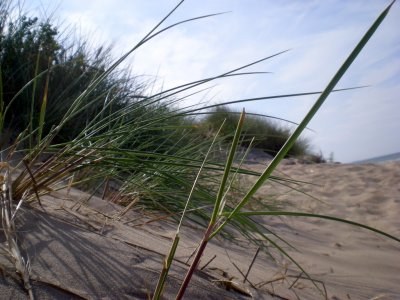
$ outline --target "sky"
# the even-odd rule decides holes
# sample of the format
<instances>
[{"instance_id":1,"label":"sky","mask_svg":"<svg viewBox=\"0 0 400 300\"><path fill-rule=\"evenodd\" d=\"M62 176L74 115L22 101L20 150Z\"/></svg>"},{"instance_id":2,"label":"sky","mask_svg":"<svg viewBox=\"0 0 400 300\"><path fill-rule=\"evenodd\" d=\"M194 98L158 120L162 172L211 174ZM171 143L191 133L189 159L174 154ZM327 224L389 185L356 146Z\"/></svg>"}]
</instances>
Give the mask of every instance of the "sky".
<instances>
[{"instance_id":1,"label":"sky","mask_svg":"<svg viewBox=\"0 0 400 300\"><path fill-rule=\"evenodd\" d=\"M168 88L191 81L221 74L241 66L288 49L288 52L246 69L246 71L272 72L267 74L232 77L214 82L206 92L185 101L183 105L191 105L203 101L218 103L248 98L305 92L322 91L369 27L390 2L385 0L304 0L300 1L246 0L186 0L164 24L169 25L185 19L220 12L224 14L183 24L168 31L139 48L125 63L136 74L157 81L156 87ZM311 143L315 152L321 152L327 159L332 153L335 160L344 163L400 152L400 3L395 3L385 20L339 83L337 88L343 88L368 85L367 88L331 94L309 125L310 130L304 133ZM94 45L103 44L112 45L115 57L122 55L144 37L178 2L174 0L89 0L31 0L25 2L25 7L31 15L51 16L61 28L76 28L78 34L88 38ZM299 123L318 96L311 96L259 101L235 105L234 109L274 116Z\"/></svg>"}]
</instances>

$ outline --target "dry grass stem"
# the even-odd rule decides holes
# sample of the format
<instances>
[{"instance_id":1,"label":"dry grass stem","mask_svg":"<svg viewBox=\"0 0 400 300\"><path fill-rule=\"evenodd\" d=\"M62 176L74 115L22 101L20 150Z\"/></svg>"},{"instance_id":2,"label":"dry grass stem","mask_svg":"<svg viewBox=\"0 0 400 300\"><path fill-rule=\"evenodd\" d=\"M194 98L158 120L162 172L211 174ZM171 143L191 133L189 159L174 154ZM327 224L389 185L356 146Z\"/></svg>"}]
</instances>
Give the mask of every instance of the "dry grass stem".
<instances>
[{"instance_id":1,"label":"dry grass stem","mask_svg":"<svg viewBox=\"0 0 400 300\"><path fill-rule=\"evenodd\" d=\"M0 199L2 223L3 231L5 236L9 254L13 261L17 273L19 274L25 288L31 300L34 300L34 297L30 280L30 274L31 270L29 256L25 259L22 255L17 241L15 225L13 215L13 203L10 173L10 168L7 162L0 161Z\"/></svg>"},{"instance_id":2,"label":"dry grass stem","mask_svg":"<svg viewBox=\"0 0 400 300\"><path fill-rule=\"evenodd\" d=\"M217 256L218 255L214 255L206 264L203 264L205 265L201 267L200 270L202 270L206 268Z\"/></svg>"},{"instance_id":3,"label":"dry grass stem","mask_svg":"<svg viewBox=\"0 0 400 300\"><path fill-rule=\"evenodd\" d=\"M258 247L256 252L252 260L250 265L249 266L248 270L244 278L243 283L245 283L247 279L253 265L255 261L257 256L258 256L260 249L260 247Z\"/></svg>"}]
</instances>

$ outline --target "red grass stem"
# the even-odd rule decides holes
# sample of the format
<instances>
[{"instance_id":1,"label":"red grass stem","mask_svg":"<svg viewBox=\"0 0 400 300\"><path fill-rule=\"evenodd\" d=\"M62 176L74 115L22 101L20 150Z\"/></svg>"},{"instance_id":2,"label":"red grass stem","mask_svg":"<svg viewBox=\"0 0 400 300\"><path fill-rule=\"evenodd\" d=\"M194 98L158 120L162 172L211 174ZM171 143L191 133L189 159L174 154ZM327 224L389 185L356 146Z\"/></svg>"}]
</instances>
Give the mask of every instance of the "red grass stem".
<instances>
[{"instance_id":1,"label":"red grass stem","mask_svg":"<svg viewBox=\"0 0 400 300\"><path fill-rule=\"evenodd\" d=\"M205 233L197 252L195 257L187 273L178 293L176 297L176 300L181 300L185 292L194 273L198 266L201 257L208 243L209 239L210 236L213 231L215 224L210 224Z\"/></svg>"}]
</instances>

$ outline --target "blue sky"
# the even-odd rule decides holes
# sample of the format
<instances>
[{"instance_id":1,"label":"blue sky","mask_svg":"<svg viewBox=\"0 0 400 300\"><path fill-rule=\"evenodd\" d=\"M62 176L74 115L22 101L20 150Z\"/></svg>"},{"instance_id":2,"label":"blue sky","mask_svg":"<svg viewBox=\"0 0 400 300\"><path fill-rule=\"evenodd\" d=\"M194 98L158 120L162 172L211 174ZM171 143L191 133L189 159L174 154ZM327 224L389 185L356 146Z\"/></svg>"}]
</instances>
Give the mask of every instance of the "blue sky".
<instances>
[{"instance_id":1,"label":"blue sky","mask_svg":"<svg viewBox=\"0 0 400 300\"><path fill-rule=\"evenodd\" d=\"M289 52L250 68L249 71L267 71L273 74L250 76L220 81L201 98L196 97L185 103L189 105L205 99L214 102L224 102L244 98L322 90L364 33L390 1L380 0L323 0L283 1L261 0L187 0L165 24L205 14L228 11L229 13L183 25L172 30L145 45L128 60L134 74L157 76L158 84L165 88L225 72L231 69L286 49L291 49ZM400 151L400 4L395 3L387 18L340 82L338 87L349 87L361 85L371 85L365 89L332 94L309 126L316 132L306 132L316 152L321 151L327 158L332 151L337 161L348 162L392 153ZM75 0L33 0L26 3L26 8L33 14L47 15L54 14L54 19L64 26L73 24L83 36L88 37L94 43L112 44L116 57L134 45L179 1L165 0L128 1L118 0L79 1ZM260 101L234 107L239 110L243 106L249 111L285 118L296 122L300 121L317 97L310 97Z\"/></svg>"}]
</instances>

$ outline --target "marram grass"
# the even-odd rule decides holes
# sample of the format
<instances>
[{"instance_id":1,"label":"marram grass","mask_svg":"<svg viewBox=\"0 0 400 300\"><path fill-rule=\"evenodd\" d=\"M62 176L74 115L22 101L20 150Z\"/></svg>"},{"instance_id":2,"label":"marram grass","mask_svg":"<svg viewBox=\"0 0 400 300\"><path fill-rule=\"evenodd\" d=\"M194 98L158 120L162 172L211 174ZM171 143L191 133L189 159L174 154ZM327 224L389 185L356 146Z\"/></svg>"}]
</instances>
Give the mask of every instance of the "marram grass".
<instances>
[{"instance_id":1,"label":"marram grass","mask_svg":"<svg viewBox=\"0 0 400 300\"><path fill-rule=\"evenodd\" d=\"M176 299L182 298L208 242L217 235L229 237L225 229L230 226L236 229L252 242L256 244L253 233L257 233L289 259L319 288L307 273L279 244L288 242L269 230L276 240L264 234L267 229L252 219L253 215L306 217L323 218L362 227L398 241L396 237L367 226L347 220L320 215L286 211L261 209L254 212L244 212L243 208L267 180L273 180L284 185L288 182L271 174L288 153L331 92L340 91L334 88L384 19L393 3L380 15L339 69L322 92L292 93L243 99L200 107L181 107L175 105L190 95L198 93L206 83L219 79L229 80L232 76L256 75L261 72L245 72L244 69L287 52L282 51L217 75L185 84L159 92L138 94L136 89L121 95L114 91L122 89L117 82L111 80L124 60L152 39L176 26L219 15L212 14L189 19L161 28L165 20L184 2L182 1L141 40L120 58L103 68L96 68L82 90L77 93L56 122L50 122L52 115L48 113L49 107L54 107L50 86L57 68L51 64L39 70L37 61L40 52L35 53L32 76L7 103L3 94L6 81L0 64L0 132L2 136L9 116L22 96L28 94L26 103L28 122L17 134L10 147L0 149L2 165L16 153L20 153L23 157L16 167L21 171L6 187L12 197L2 193L3 214L9 219L13 219L6 207L18 204L14 213L18 211L21 202L40 201L40 196L50 191L72 185L104 186L110 179L118 184L120 196L131 196L128 206L141 205L147 209L160 210L177 217L179 224L169 254L165 260L153 298L159 299L176 251L179 246L179 231L184 217L194 221L206 230ZM234 165L246 118L243 110L231 141L231 146L225 164L208 160L214 144L222 142L216 133L214 139L200 139L187 118L222 105L289 97L302 97L320 95L316 102L261 175ZM253 186L247 191L240 191L241 198L235 206L226 200L226 195L233 187L232 183L237 173L259 176ZM15 264L29 293L29 262ZM74 120L82 120L79 132L66 139L63 133ZM36 96L40 83L44 84L42 97ZM12 228L13 224L9 223L3 229ZM83 118L90 109L91 113L89 117ZM85 80L82 73L77 80ZM124 95L128 100L120 102ZM9 234L9 240L16 238ZM17 242L13 249L19 249ZM39 106L38 112L32 110Z\"/></svg>"}]
</instances>

